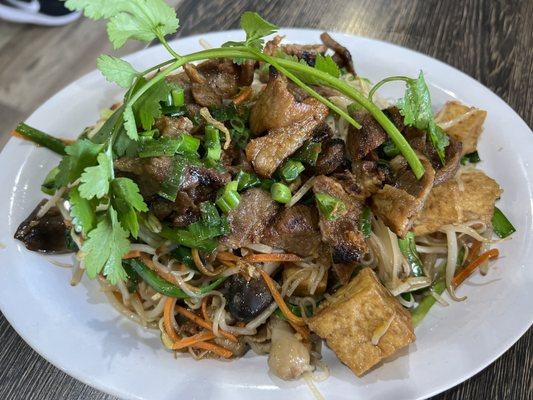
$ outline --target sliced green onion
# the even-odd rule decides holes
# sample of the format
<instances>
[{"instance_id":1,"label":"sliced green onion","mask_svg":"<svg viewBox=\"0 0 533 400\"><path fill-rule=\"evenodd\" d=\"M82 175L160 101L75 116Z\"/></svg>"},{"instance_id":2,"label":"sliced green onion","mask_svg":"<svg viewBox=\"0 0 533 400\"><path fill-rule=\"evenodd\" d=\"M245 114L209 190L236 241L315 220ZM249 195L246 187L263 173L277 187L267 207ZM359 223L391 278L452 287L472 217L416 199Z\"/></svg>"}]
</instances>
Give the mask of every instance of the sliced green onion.
<instances>
[{"instance_id":1,"label":"sliced green onion","mask_svg":"<svg viewBox=\"0 0 533 400\"><path fill-rule=\"evenodd\" d=\"M415 327L420 323L427 314L431 308L436 302L435 297L430 294L428 294L419 302L418 306L411 310L412 322ZM441 276L435 282L431 287L432 291L439 295L443 293L446 288L445 279Z\"/></svg>"},{"instance_id":2,"label":"sliced green onion","mask_svg":"<svg viewBox=\"0 0 533 400\"><path fill-rule=\"evenodd\" d=\"M292 157L293 159L307 164L311 166L315 166L319 154L321 150L321 143L317 142L307 141Z\"/></svg>"},{"instance_id":3,"label":"sliced green onion","mask_svg":"<svg viewBox=\"0 0 533 400\"><path fill-rule=\"evenodd\" d=\"M41 191L46 194L50 195L54 194L56 189L55 185L55 181L56 177L59 172L59 167L55 167L51 170L50 170L46 177L41 186Z\"/></svg>"},{"instance_id":4,"label":"sliced green onion","mask_svg":"<svg viewBox=\"0 0 533 400\"><path fill-rule=\"evenodd\" d=\"M461 164L464 165L468 163L477 163L481 161L481 160L477 151L473 151L475 152L469 153L464 155L461 160Z\"/></svg>"},{"instance_id":5,"label":"sliced green onion","mask_svg":"<svg viewBox=\"0 0 533 400\"><path fill-rule=\"evenodd\" d=\"M173 106L163 105L161 107L161 111L163 115L173 117L179 117L183 116L187 114L187 110L186 107L182 106L172 105Z\"/></svg>"},{"instance_id":6,"label":"sliced green onion","mask_svg":"<svg viewBox=\"0 0 533 400\"><path fill-rule=\"evenodd\" d=\"M48 148L56 153L61 155L65 155L65 149L66 145L65 142L46 133L21 122L16 128L15 131L21 136L41 146Z\"/></svg>"},{"instance_id":7,"label":"sliced green onion","mask_svg":"<svg viewBox=\"0 0 533 400\"><path fill-rule=\"evenodd\" d=\"M492 221L493 229L497 236L501 238L505 238L507 237L516 231L516 229L508 219L499 208L495 207L493 216Z\"/></svg>"},{"instance_id":8,"label":"sliced green onion","mask_svg":"<svg viewBox=\"0 0 533 400\"><path fill-rule=\"evenodd\" d=\"M154 137L159 135L159 133L158 129L152 129L152 130L141 132L139 132L139 136L140 135L142 139L153 139Z\"/></svg>"},{"instance_id":9,"label":"sliced green onion","mask_svg":"<svg viewBox=\"0 0 533 400\"><path fill-rule=\"evenodd\" d=\"M171 173L167 174L161 185L161 190L157 193L162 197L173 202L175 201L183 178L186 166L199 165L201 161L196 157L190 156L177 155L173 157L172 164L172 168Z\"/></svg>"},{"instance_id":10,"label":"sliced green onion","mask_svg":"<svg viewBox=\"0 0 533 400\"><path fill-rule=\"evenodd\" d=\"M359 226L361 232L365 238L369 238L371 234L372 226L372 214L371 209L367 206L366 205L360 217Z\"/></svg>"},{"instance_id":11,"label":"sliced green onion","mask_svg":"<svg viewBox=\"0 0 533 400\"><path fill-rule=\"evenodd\" d=\"M383 152L387 158L391 159L395 157L400 154L400 150L398 148L391 139L389 139L383 144L382 148Z\"/></svg>"},{"instance_id":12,"label":"sliced green onion","mask_svg":"<svg viewBox=\"0 0 533 400\"><path fill-rule=\"evenodd\" d=\"M245 172L241 170L238 174L235 179L238 183L238 185L237 189L239 192L246 189L257 186L261 184L261 181L256 175L251 173Z\"/></svg>"},{"instance_id":13,"label":"sliced green onion","mask_svg":"<svg viewBox=\"0 0 533 400\"><path fill-rule=\"evenodd\" d=\"M207 150L206 158L212 161L219 161L221 157L222 153L222 148L220 142L220 137L218 129L211 125L206 125L205 130L204 143Z\"/></svg>"},{"instance_id":14,"label":"sliced green onion","mask_svg":"<svg viewBox=\"0 0 533 400\"><path fill-rule=\"evenodd\" d=\"M341 200L334 197L328 194L323 192L315 193L315 198L317 206L320 212L326 219L330 221L334 221L347 212L347 208L345 204Z\"/></svg>"},{"instance_id":15,"label":"sliced green onion","mask_svg":"<svg viewBox=\"0 0 533 400\"><path fill-rule=\"evenodd\" d=\"M288 203L291 199L292 198L292 194L290 188L284 184L279 182L275 182L277 183L273 183L270 189L272 199L278 202L283 204Z\"/></svg>"},{"instance_id":16,"label":"sliced green onion","mask_svg":"<svg viewBox=\"0 0 533 400\"><path fill-rule=\"evenodd\" d=\"M409 266L410 266L412 275L416 277L424 276L423 265L416 249L415 237L412 232L408 232L403 239L398 239L398 244L400 249L402 253L405 257Z\"/></svg>"},{"instance_id":17,"label":"sliced green onion","mask_svg":"<svg viewBox=\"0 0 533 400\"><path fill-rule=\"evenodd\" d=\"M139 157L144 158L149 157L168 156L172 156L177 153L186 154L192 154L196 153L200 145L200 140L188 134L182 134L177 138L162 137L158 139L152 139L148 138L142 141L141 147L139 153Z\"/></svg>"},{"instance_id":18,"label":"sliced green onion","mask_svg":"<svg viewBox=\"0 0 533 400\"><path fill-rule=\"evenodd\" d=\"M215 202L218 207L225 213L227 213L234 209L239 205L240 201L240 196L237 191L238 187L238 181L231 181L225 186L220 195Z\"/></svg>"},{"instance_id":19,"label":"sliced green onion","mask_svg":"<svg viewBox=\"0 0 533 400\"><path fill-rule=\"evenodd\" d=\"M280 167L279 172L280 176L287 182L293 182L305 168L302 162L294 160L289 159Z\"/></svg>"},{"instance_id":20,"label":"sliced green onion","mask_svg":"<svg viewBox=\"0 0 533 400\"><path fill-rule=\"evenodd\" d=\"M184 90L181 88L176 88L171 90L170 94L172 99L173 105L179 107L183 106L185 103L184 94Z\"/></svg>"}]
</instances>

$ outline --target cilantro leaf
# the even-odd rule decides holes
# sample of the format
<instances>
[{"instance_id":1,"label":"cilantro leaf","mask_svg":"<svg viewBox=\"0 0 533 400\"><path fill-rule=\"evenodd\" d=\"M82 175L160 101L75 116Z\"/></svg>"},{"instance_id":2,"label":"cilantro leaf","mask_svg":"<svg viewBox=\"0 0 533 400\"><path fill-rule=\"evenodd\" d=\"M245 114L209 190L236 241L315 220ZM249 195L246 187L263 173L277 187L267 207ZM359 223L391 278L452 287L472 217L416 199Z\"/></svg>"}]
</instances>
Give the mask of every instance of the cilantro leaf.
<instances>
[{"instance_id":1,"label":"cilantro leaf","mask_svg":"<svg viewBox=\"0 0 533 400\"><path fill-rule=\"evenodd\" d=\"M449 145L449 140L443 130L436 125L432 109L431 98L429 90L424 78L422 70L417 79L409 79L406 83L407 87L403 98L399 100L397 105L406 125L413 126L419 129L427 131L429 138L437 153L442 164L445 165L445 148Z\"/></svg>"},{"instance_id":2,"label":"cilantro leaf","mask_svg":"<svg viewBox=\"0 0 533 400\"><path fill-rule=\"evenodd\" d=\"M315 64L315 68L320 71L325 72L334 77L339 78L341 73L340 69L331 56L324 56L320 54L317 54Z\"/></svg>"},{"instance_id":3,"label":"cilantro leaf","mask_svg":"<svg viewBox=\"0 0 533 400\"><path fill-rule=\"evenodd\" d=\"M240 21L241 28L246 32L246 40L245 45L261 50L263 46L263 37L273 34L278 30L277 26L263 19L258 13L247 11L242 14Z\"/></svg>"},{"instance_id":4,"label":"cilantro leaf","mask_svg":"<svg viewBox=\"0 0 533 400\"><path fill-rule=\"evenodd\" d=\"M92 230L96 224L96 218L93 201L85 199L81 196L77 187L75 187L70 190L69 196L70 208L70 214L73 220L73 223L77 231L81 231L85 237L88 232Z\"/></svg>"},{"instance_id":5,"label":"cilantro leaf","mask_svg":"<svg viewBox=\"0 0 533 400\"><path fill-rule=\"evenodd\" d=\"M176 16L175 10L162 0L69 0L64 4L71 10L83 10L85 15L89 18L94 19L109 19L107 29L109 38L115 49L120 48L128 39L136 39L142 41L149 42L157 38L176 32L179 26L179 21Z\"/></svg>"},{"instance_id":6,"label":"cilantro leaf","mask_svg":"<svg viewBox=\"0 0 533 400\"><path fill-rule=\"evenodd\" d=\"M109 192L109 181L112 175L111 166L111 161L109 157L106 153L99 153L97 157L98 165L85 168L85 169L81 176L81 183L79 187L80 196L86 199L91 199L94 197L101 198Z\"/></svg>"},{"instance_id":7,"label":"cilantro leaf","mask_svg":"<svg viewBox=\"0 0 533 400\"><path fill-rule=\"evenodd\" d=\"M162 80L149 88L133 106L133 110L141 125L144 130L147 131L151 129L156 119L162 115L160 102L164 101L168 98L171 88L166 80Z\"/></svg>"},{"instance_id":8,"label":"cilantro leaf","mask_svg":"<svg viewBox=\"0 0 533 400\"><path fill-rule=\"evenodd\" d=\"M124 127L128 137L133 140L138 140L138 134L136 121L132 106L128 106L124 108L123 118L124 120Z\"/></svg>"},{"instance_id":9,"label":"cilantro leaf","mask_svg":"<svg viewBox=\"0 0 533 400\"><path fill-rule=\"evenodd\" d=\"M93 142L87 139L81 139L70 145L65 148L66 156L61 161L59 165L59 171L55 180L55 184L57 188L65 186L79 178L85 168L95 165L97 161L97 154L102 150L102 145L93 143Z\"/></svg>"},{"instance_id":10,"label":"cilantro leaf","mask_svg":"<svg viewBox=\"0 0 533 400\"><path fill-rule=\"evenodd\" d=\"M118 218L122 226L132 234L132 236L137 237L139 229L138 219L136 211L143 212L148 211L148 208L143 198L139 192L139 189L136 183L132 180L128 178L116 178L111 182L112 199L112 203L118 212Z\"/></svg>"},{"instance_id":11,"label":"cilantro leaf","mask_svg":"<svg viewBox=\"0 0 533 400\"><path fill-rule=\"evenodd\" d=\"M103 269L103 273L112 284L114 284L127 279L127 275L122 266L122 257L129 249L128 231L124 230L118 221L116 211L110 206L108 210L108 214L103 220L99 222L96 228L89 232L88 237L81 250L83 255L88 276L94 279Z\"/></svg>"},{"instance_id":12,"label":"cilantro leaf","mask_svg":"<svg viewBox=\"0 0 533 400\"><path fill-rule=\"evenodd\" d=\"M113 82L124 88L129 88L132 84L134 80L138 75L138 72L134 69L130 63L119 58L103 54L98 57L97 62L97 67L99 69L109 82Z\"/></svg>"}]
</instances>

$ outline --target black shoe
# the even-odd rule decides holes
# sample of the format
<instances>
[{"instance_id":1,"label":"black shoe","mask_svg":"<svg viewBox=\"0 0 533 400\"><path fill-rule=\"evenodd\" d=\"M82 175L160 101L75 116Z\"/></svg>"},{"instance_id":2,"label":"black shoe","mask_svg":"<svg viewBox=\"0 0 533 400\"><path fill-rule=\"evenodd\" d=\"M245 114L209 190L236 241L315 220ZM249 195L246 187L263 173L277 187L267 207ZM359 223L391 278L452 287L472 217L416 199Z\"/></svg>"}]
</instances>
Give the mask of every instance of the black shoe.
<instances>
[{"instance_id":1,"label":"black shoe","mask_svg":"<svg viewBox=\"0 0 533 400\"><path fill-rule=\"evenodd\" d=\"M64 5L64 1L56 0L0 0L0 19L3 19L14 22L53 26L64 25L74 21L82 14L79 12L73 12L67 9Z\"/></svg>"}]
</instances>

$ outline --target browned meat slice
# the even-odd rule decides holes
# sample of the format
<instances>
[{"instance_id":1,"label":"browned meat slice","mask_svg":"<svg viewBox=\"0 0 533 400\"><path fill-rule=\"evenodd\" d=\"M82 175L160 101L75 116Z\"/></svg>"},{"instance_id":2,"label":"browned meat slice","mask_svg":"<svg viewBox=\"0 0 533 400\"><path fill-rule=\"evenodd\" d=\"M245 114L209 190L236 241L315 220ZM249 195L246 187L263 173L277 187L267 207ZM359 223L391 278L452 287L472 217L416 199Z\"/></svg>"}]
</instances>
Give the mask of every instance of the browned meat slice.
<instances>
[{"instance_id":1,"label":"browned meat slice","mask_svg":"<svg viewBox=\"0 0 533 400\"><path fill-rule=\"evenodd\" d=\"M394 124L398 129L401 133L403 131L405 127L404 122L404 118L400 113L399 109L395 106L391 106L385 110L385 112L388 116L389 118Z\"/></svg>"},{"instance_id":2,"label":"browned meat slice","mask_svg":"<svg viewBox=\"0 0 533 400\"><path fill-rule=\"evenodd\" d=\"M328 175L338 170L347 166L347 163L345 151L345 142L341 139L338 138L329 140L322 144L322 148L320 153L316 162L315 171L316 175Z\"/></svg>"},{"instance_id":3,"label":"browned meat slice","mask_svg":"<svg viewBox=\"0 0 533 400\"><path fill-rule=\"evenodd\" d=\"M284 37L285 36L276 35L274 38L266 42L264 49L264 53L271 56L275 56L277 52L279 49L279 45L283 39Z\"/></svg>"},{"instance_id":4,"label":"browned meat slice","mask_svg":"<svg viewBox=\"0 0 533 400\"><path fill-rule=\"evenodd\" d=\"M222 104L222 100L230 98L237 94L240 86L245 86L250 85L254 75L250 73L250 67L253 71L254 64L246 63L242 66L235 65L231 60L217 59L212 59L204 62L196 66L188 64L184 67L185 71L192 83L192 94L197 104L208 107L219 106Z\"/></svg>"},{"instance_id":5,"label":"browned meat slice","mask_svg":"<svg viewBox=\"0 0 533 400\"><path fill-rule=\"evenodd\" d=\"M231 248L239 248L251 243L257 243L261 241L263 232L278 212L279 206L271 197L269 193L259 188L253 188L241 194L239 206L228 214L228 219L231 229L231 233L226 237L221 240L221 242Z\"/></svg>"},{"instance_id":6,"label":"browned meat slice","mask_svg":"<svg viewBox=\"0 0 533 400\"><path fill-rule=\"evenodd\" d=\"M422 156L420 159L425 169L425 175L419 180L417 180L403 157L399 156L391 161L392 168L395 173L395 182L394 186L387 184L372 196L371 206L374 213L381 218L386 225L398 236L403 237L413 224L413 220L417 213L423 208L434 182L435 172L429 161Z\"/></svg>"},{"instance_id":7,"label":"browned meat slice","mask_svg":"<svg viewBox=\"0 0 533 400\"><path fill-rule=\"evenodd\" d=\"M60 254L74 251L68 248L67 244L67 240L70 236L69 229L66 225L59 209L55 206L49 209L43 217L37 219L37 215L42 206L46 203L46 200L42 200L33 211L20 225L15 233L14 238L21 241L28 250L45 253L54 254Z\"/></svg>"},{"instance_id":8,"label":"browned meat slice","mask_svg":"<svg viewBox=\"0 0 533 400\"><path fill-rule=\"evenodd\" d=\"M296 102L294 95L287 89L287 80L282 74L271 74L269 82L258 98L256 102L251 109L250 116L250 124L251 132L256 135L261 133L267 130L276 129L288 126L314 115L319 111L327 113L327 108L315 99L308 98L303 102Z\"/></svg>"},{"instance_id":9,"label":"browned meat slice","mask_svg":"<svg viewBox=\"0 0 533 400\"><path fill-rule=\"evenodd\" d=\"M298 59L303 60L309 65L314 66L316 58L318 54L323 54L327 51L327 47L323 44L310 44L306 45L296 44L286 44L281 47L281 51L286 54L297 57Z\"/></svg>"},{"instance_id":10,"label":"browned meat slice","mask_svg":"<svg viewBox=\"0 0 533 400\"><path fill-rule=\"evenodd\" d=\"M179 117L179 118L163 116L157 119L154 125L156 129L158 129L162 136L170 137L175 138L179 136L183 133L189 133L193 130L194 126L192 122L189 118L185 117Z\"/></svg>"},{"instance_id":11,"label":"browned meat slice","mask_svg":"<svg viewBox=\"0 0 533 400\"><path fill-rule=\"evenodd\" d=\"M154 197L152 201L149 202L149 208L160 221L169 221L173 227L185 227L199 220L201 214L199 209L186 192L178 192L176 199L174 202L169 201L160 197Z\"/></svg>"},{"instance_id":12,"label":"browned meat slice","mask_svg":"<svg viewBox=\"0 0 533 400\"><path fill-rule=\"evenodd\" d=\"M324 176L318 176L315 181L313 188L314 193L324 193L337 199L343 202L346 208L346 212L334 220L329 220L321 213L319 225L323 241L329 244L332 250L332 259L334 263L352 263L360 260L362 255L368 251L368 247L362 234L359 230L359 219L362 209L362 203L354 196L348 193L338 181L332 178Z\"/></svg>"},{"instance_id":13,"label":"browned meat slice","mask_svg":"<svg viewBox=\"0 0 533 400\"><path fill-rule=\"evenodd\" d=\"M390 356L416 340L410 313L405 309L401 305L379 281L374 272L369 268L364 268L346 285L342 287L329 298L320 304L318 311L308 322L310 329L326 340L328 346L332 349L342 362L348 366L357 376L361 376L385 358Z\"/></svg>"},{"instance_id":14,"label":"browned meat slice","mask_svg":"<svg viewBox=\"0 0 533 400\"><path fill-rule=\"evenodd\" d=\"M447 134L461 142L463 146L462 151L462 155L476 151L477 147L477 142L482 131L483 124L487 115L486 111L467 106L457 101L451 101L446 103L442 110L438 113L435 119L438 125L442 127Z\"/></svg>"},{"instance_id":15,"label":"browned meat slice","mask_svg":"<svg viewBox=\"0 0 533 400\"><path fill-rule=\"evenodd\" d=\"M361 124L361 128L357 129L350 125L346 140L346 144L348 152L353 160L360 160L377 148L386 141L388 137L386 133L379 123L375 120L371 114L365 111L358 111L354 117Z\"/></svg>"},{"instance_id":16,"label":"browned meat slice","mask_svg":"<svg viewBox=\"0 0 533 400\"><path fill-rule=\"evenodd\" d=\"M301 147L304 142L312 137L316 128L321 126L328 113L328 109L317 101L310 102L309 104L313 103L312 112L308 117L289 126L270 130L267 135L251 140L246 147L245 151L247 159L252 165L257 174L264 177L270 177L276 170L283 161Z\"/></svg>"},{"instance_id":17,"label":"browned meat slice","mask_svg":"<svg viewBox=\"0 0 533 400\"><path fill-rule=\"evenodd\" d=\"M351 54L348 49L341 45L332 38L327 32L323 32L320 37L324 45L335 52L333 58L339 67L344 68L350 73L356 76Z\"/></svg>"},{"instance_id":18,"label":"browned meat slice","mask_svg":"<svg viewBox=\"0 0 533 400\"><path fill-rule=\"evenodd\" d=\"M454 179L433 188L423 209L415 219L412 231L417 235L422 235L437 232L442 226L452 224L459 224L475 220L490 224L493 215L495 202L500 196L502 191L497 182L478 170L472 170L461 174Z\"/></svg>"},{"instance_id":19,"label":"browned meat slice","mask_svg":"<svg viewBox=\"0 0 533 400\"><path fill-rule=\"evenodd\" d=\"M332 175L343 187L346 192L360 200L362 202L380 189L382 188L384 181L388 178L389 172L387 168L374 161L358 161L352 164L352 172L348 171L339 172Z\"/></svg>"},{"instance_id":20,"label":"browned meat slice","mask_svg":"<svg viewBox=\"0 0 533 400\"><path fill-rule=\"evenodd\" d=\"M318 216L315 209L302 204L298 204L290 208L282 210L276 218L273 224L266 229L263 235L262 243L285 250L287 252L296 254L304 257L316 254L321 242L321 238L318 226Z\"/></svg>"}]
</instances>

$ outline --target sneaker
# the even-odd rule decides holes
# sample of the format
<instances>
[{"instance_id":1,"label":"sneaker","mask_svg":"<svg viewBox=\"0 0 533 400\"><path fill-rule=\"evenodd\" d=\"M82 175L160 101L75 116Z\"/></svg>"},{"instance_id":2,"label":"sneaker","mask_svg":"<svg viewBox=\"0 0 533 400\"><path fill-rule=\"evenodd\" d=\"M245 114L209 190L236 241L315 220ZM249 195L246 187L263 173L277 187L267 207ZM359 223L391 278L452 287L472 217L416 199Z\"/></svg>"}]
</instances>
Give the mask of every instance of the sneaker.
<instances>
[{"instance_id":1,"label":"sneaker","mask_svg":"<svg viewBox=\"0 0 533 400\"><path fill-rule=\"evenodd\" d=\"M64 1L56 0L0 0L0 19L4 19L12 22L36 24L40 25L55 26L64 25L74 21L82 14L79 12L73 12L67 9L64 5Z\"/></svg>"}]
</instances>

